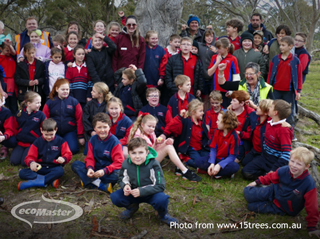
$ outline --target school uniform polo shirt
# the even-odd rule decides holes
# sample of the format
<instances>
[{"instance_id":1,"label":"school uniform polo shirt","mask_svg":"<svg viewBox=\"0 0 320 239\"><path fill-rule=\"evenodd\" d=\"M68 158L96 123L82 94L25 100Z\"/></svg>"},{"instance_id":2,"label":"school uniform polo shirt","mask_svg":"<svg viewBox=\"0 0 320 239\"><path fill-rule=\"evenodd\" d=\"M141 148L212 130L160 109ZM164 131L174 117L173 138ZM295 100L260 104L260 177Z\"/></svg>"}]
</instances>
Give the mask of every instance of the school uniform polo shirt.
<instances>
[{"instance_id":1,"label":"school uniform polo shirt","mask_svg":"<svg viewBox=\"0 0 320 239\"><path fill-rule=\"evenodd\" d=\"M35 70L35 61L31 62L33 63L27 63L28 67L29 74L30 80L34 80Z\"/></svg>"},{"instance_id":2,"label":"school uniform polo shirt","mask_svg":"<svg viewBox=\"0 0 320 239\"><path fill-rule=\"evenodd\" d=\"M290 63L292 59L293 55L290 53L286 60L283 60L281 57L282 54L280 54L280 62L277 69L276 80L273 87L275 90L282 91L291 91L292 87L291 76L291 65ZM287 83L290 82L289 84Z\"/></svg>"},{"instance_id":3,"label":"school uniform polo shirt","mask_svg":"<svg viewBox=\"0 0 320 239\"><path fill-rule=\"evenodd\" d=\"M229 38L228 36L228 38L232 45L233 43L235 50L235 51L241 48L241 41L239 36L237 36L233 41L230 36Z\"/></svg>"},{"instance_id":4,"label":"school uniform polo shirt","mask_svg":"<svg viewBox=\"0 0 320 239\"><path fill-rule=\"evenodd\" d=\"M184 75L188 76L190 78L191 82L191 86L190 94L192 94L194 95L193 89L194 81L194 72L197 61L197 56L190 53L189 52L189 57L187 61L182 55L184 70Z\"/></svg>"},{"instance_id":5,"label":"school uniform polo shirt","mask_svg":"<svg viewBox=\"0 0 320 239\"><path fill-rule=\"evenodd\" d=\"M203 130L202 127L202 122L199 120L197 125L193 120L192 117L190 117L192 122L193 122L191 134L190 143L190 147L194 148L195 151L201 150L201 142Z\"/></svg>"},{"instance_id":6,"label":"school uniform polo shirt","mask_svg":"<svg viewBox=\"0 0 320 239\"><path fill-rule=\"evenodd\" d=\"M239 150L239 146L238 144L239 140L239 136L237 134L234 130L229 131L227 135L223 137L223 130L218 130L217 128L214 133L210 144L210 148L216 148L217 146L217 152L216 157L217 159L221 159L225 158L231 154L232 155L237 155Z\"/></svg>"}]
</instances>

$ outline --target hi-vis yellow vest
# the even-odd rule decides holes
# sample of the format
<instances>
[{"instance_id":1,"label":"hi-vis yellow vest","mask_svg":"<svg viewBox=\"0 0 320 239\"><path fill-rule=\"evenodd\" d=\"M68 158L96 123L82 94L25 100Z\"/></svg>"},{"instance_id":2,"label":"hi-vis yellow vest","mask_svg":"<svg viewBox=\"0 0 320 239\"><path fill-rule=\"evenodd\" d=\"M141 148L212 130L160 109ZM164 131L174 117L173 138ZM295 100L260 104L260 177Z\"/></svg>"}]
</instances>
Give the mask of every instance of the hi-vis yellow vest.
<instances>
[{"instance_id":1,"label":"hi-vis yellow vest","mask_svg":"<svg viewBox=\"0 0 320 239\"><path fill-rule=\"evenodd\" d=\"M50 48L49 33L45 31L42 31L42 34L40 39L40 43L43 45L48 46L46 47ZM20 54L21 48L21 41L20 34L19 34L15 36L16 49L16 53L17 55Z\"/></svg>"},{"instance_id":2,"label":"hi-vis yellow vest","mask_svg":"<svg viewBox=\"0 0 320 239\"><path fill-rule=\"evenodd\" d=\"M263 78L261 78L260 81L260 97L261 101L263 99L267 99L268 94L270 90L273 90L273 87L269 84L265 82ZM242 90L247 92L247 90L246 79L243 79L239 84L238 90Z\"/></svg>"}]
</instances>

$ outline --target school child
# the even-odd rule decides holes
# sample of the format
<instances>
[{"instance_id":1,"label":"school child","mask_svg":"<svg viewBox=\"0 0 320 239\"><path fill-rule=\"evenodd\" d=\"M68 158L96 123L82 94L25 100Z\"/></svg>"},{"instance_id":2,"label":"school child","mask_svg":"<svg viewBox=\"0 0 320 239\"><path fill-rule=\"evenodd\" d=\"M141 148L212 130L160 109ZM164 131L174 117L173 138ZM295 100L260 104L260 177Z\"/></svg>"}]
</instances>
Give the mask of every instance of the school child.
<instances>
[{"instance_id":1,"label":"school child","mask_svg":"<svg viewBox=\"0 0 320 239\"><path fill-rule=\"evenodd\" d=\"M54 84L58 78L65 78L66 71L66 67L64 63L63 64L64 58L64 50L63 50L58 46L60 48L52 48L51 51L51 61L47 61L45 64L45 81L43 90L46 97L48 97L50 93L52 90Z\"/></svg>"},{"instance_id":2,"label":"school child","mask_svg":"<svg viewBox=\"0 0 320 239\"><path fill-rule=\"evenodd\" d=\"M264 41L264 35L263 31L259 30L257 30L253 32L253 48L254 50L262 53L263 52L264 44L265 46Z\"/></svg>"},{"instance_id":3,"label":"school child","mask_svg":"<svg viewBox=\"0 0 320 239\"><path fill-rule=\"evenodd\" d=\"M15 135L17 142L17 146L13 150L10 157L10 163L13 165L20 165L26 166L25 162L25 158L31 145L35 140L41 136L40 128L43 122L46 118L45 114L41 111L39 111L41 104L41 99L40 95L32 91L28 91L25 95L24 101L20 105L20 109L15 118L13 123L15 131Z\"/></svg>"},{"instance_id":4,"label":"school child","mask_svg":"<svg viewBox=\"0 0 320 239\"><path fill-rule=\"evenodd\" d=\"M147 88L155 87L159 86L163 84L163 76L160 76L160 67L164 67L166 66L162 64L164 58L163 58L166 53L164 49L160 46L158 44L158 33L155 31L151 30L146 33L145 41L146 43L146 51L144 68L143 70L147 80Z\"/></svg>"},{"instance_id":5,"label":"school child","mask_svg":"<svg viewBox=\"0 0 320 239\"><path fill-rule=\"evenodd\" d=\"M238 65L237 58L232 55L234 51L234 45L230 43L230 41L226 38L222 38L216 41L215 45L218 50L218 54L212 56L210 64L208 70L208 75L212 77L212 90L217 90L221 92L223 101L222 105L225 110L230 104L230 99L226 97L226 91L219 86L218 81L218 77L224 78L228 81L240 81L240 73ZM224 75L220 75L219 72L218 65L223 63L227 64L223 74Z\"/></svg>"},{"instance_id":6,"label":"school child","mask_svg":"<svg viewBox=\"0 0 320 239\"><path fill-rule=\"evenodd\" d=\"M189 93L191 88L191 82L189 77L184 75L179 75L175 78L174 82L177 88L178 88L178 92L173 95L170 99L167 106L168 110L168 114L170 114L169 118L173 118L176 116L180 114L181 115L180 111L185 110L185 112L188 108L188 104L195 98L192 94Z\"/></svg>"},{"instance_id":7,"label":"school child","mask_svg":"<svg viewBox=\"0 0 320 239\"><path fill-rule=\"evenodd\" d=\"M153 207L158 213L160 221L169 225L173 222L178 222L176 218L171 217L168 213L169 196L164 193L165 183L163 172L160 164L155 158L157 157L157 153L153 148L149 147L145 140L140 138L135 138L130 141L128 146L129 150L129 158L124 161L121 168L118 182L121 189L119 189L110 195L112 203L118 207L124 207L127 209L120 214L120 218L124 220L126 219L130 219L139 208L139 203L147 203L153 206ZM139 174L136 174L138 170Z\"/></svg>"},{"instance_id":8,"label":"school child","mask_svg":"<svg viewBox=\"0 0 320 239\"><path fill-rule=\"evenodd\" d=\"M193 53L193 54L198 56L199 46L198 42L194 40L193 39L192 50L191 48L191 53Z\"/></svg>"},{"instance_id":9,"label":"school child","mask_svg":"<svg viewBox=\"0 0 320 239\"><path fill-rule=\"evenodd\" d=\"M179 53L180 51L181 37L177 34L173 34L170 36L169 45L165 48L164 49L166 52L167 59L168 59L173 55L175 55Z\"/></svg>"},{"instance_id":10,"label":"school child","mask_svg":"<svg viewBox=\"0 0 320 239\"><path fill-rule=\"evenodd\" d=\"M98 33L99 34L103 35L103 39L104 38L106 29L106 24L105 22L101 20L98 20L94 22L94 26L93 24L95 34L94 35ZM93 46L92 41L93 40L91 36L88 40L86 45L85 48L87 50L91 50ZM103 46L107 46L107 43L105 42L103 42ZM89 52L91 51L87 51Z\"/></svg>"},{"instance_id":11,"label":"school child","mask_svg":"<svg viewBox=\"0 0 320 239\"><path fill-rule=\"evenodd\" d=\"M122 80L115 90L113 95L120 98L124 107L124 113L133 121L142 107L143 106L142 101L140 95L144 92L145 88L147 82L142 69L137 69L136 66L131 64L129 67L122 72Z\"/></svg>"},{"instance_id":12,"label":"school child","mask_svg":"<svg viewBox=\"0 0 320 239\"><path fill-rule=\"evenodd\" d=\"M77 32L71 31L66 36L67 45L64 49L65 53L65 63L73 62L74 61L74 57L73 52L74 49L77 45L79 41L79 36Z\"/></svg>"},{"instance_id":13,"label":"school child","mask_svg":"<svg viewBox=\"0 0 320 239\"><path fill-rule=\"evenodd\" d=\"M307 50L306 50L305 46L307 38L307 36L306 34L301 32L297 32L294 39L294 43L295 55L300 61L301 66L302 64L303 84L305 81L307 73L308 75L310 60L311 62L311 57Z\"/></svg>"},{"instance_id":14,"label":"school child","mask_svg":"<svg viewBox=\"0 0 320 239\"><path fill-rule=\"evenodd\" d=\"M6 99L6 107L8 107L13 115L17 112L18 108L17 103L17 87L14 80L14 76L16 69L16 65L15 56L16 52L11 44L11 37L7 36L3 39L0 36L0 65L3 69L4 71L4 75L3 80L6 85L6 92L0 92L3 96L7 96Z\"/></svg>"},{"instance_id":15,"label":"school child","mask_svg":"<svg viewBox=\"0 0 320 239\"><path fill-rule=\"evenodd\" d=\"M282 99L288 102L291 106L291 113L288 118L288 122L293 128L295 124L294 120L295 106L295 101L298 101L300 99L300 95L302 88L303 79L302 78L302 66L298 58L296 57L290 52L294 44L292 37L286 36L288 37L282 37L280 41L280 46L281 54L274 57L270 63L269 72L267 83L273 86L273 93L275 99Z\"/></svg>"},{"instance_id":16,"label":"school child","mask_svg":"<svg viewBox=\"0 0 320 239\"><path fill-rule=\"evenodd\" d=\"M73 32L77 33L79 41L76 43L83 46L84 48L87 42L88 41L84 38L81 39L82 34L81 33L81 29L79 23L76 21L70 21L67 26L65 34L66 38L64 39L68 39L68 37L67 37L69 33Z\"/></svg>"},{"instance_id":17,"label":"school child","mask_svg":"<svg viewBox=\"0 0 320 239\"><path fill-rule=\"evenodd\" d=\"M18 190L23 190L32 187L45 187L50 184L56 189L59 185L59 178L63 177L64 171L63 166L69 162L72 158L72 154L66 141L62 138L56 135L57 129L57 123L52 119L45 119L41 127L41 132L42 136L35 140L31 146L25 159L25 164L31 168L23 169L19 170L19 177L24 180L29 180L25 182L19 182L18 186Z\"/></svg>"},{"instance_id":18,"label":"school child","mask_svg":"<svg viewBox=\"0 0 320 239\"><path fill-rule=\"evenodd\" d=\"M149 147L151 147L157 151L158 155L156 158L157 161L161 163L162 160L168 155L170 159L175 165L177 167L175 173L178 176L182 176L182 178L188 180L192 182L198 182L202 179L192 171L184 166L177 154L173 145L173 139L169 138L167 140L165 135L162 135L157 138L155 134L155 127L157 123L157 119L153 116L148 113L144 113L139 115L137 119L134 123L129 136L129 142L133 138L139 137L145 139Z\"/></svg>"},{"instance_id":19,"label":"school child","mask_svg":"<svg viewBox=\"0 0 320 239\"><path fill-rule=\"evenodd\" d=\"M152 115L156 118L158 119L155 130L155 133L157 137L161 135L166 125L170 123L172 119L171 115L168 111L168 108L164 106L159 103L161 94L160 90L156 88L148 88L146 91L146 98L148 102L148 104L144 106L140 109L139 114L140 115L143 113L148 113Z\"/></svg>"},{"instance_id":20,"label":"school child","mask_svg":"<svg viewBox=\"0 0 320 239\"><path fill-rule=\"evenodd\" d=\"M34 46L36 50L35 54L35 58L43 62L50 60L50 49L48 46L42 45L41 40L41 38L40 40L42 34L41 30L37 29L37 30L31 32L30 35L30 44L31 42ZM23 61L25 57L23 52L24 50L22 49L20 53L17 57L18 62Z\"/></svg>"},{"instance_id":21,"label":"school child","mask_svg":"<svg viewBox=\"0 0 320 239\"><path fill-rule=\"evenodd\" d=\"M261 156L256 157L242 169L243 176L247 179L255 179L270 172L274 172L280 167L287 165L290 158L291 144L293 135L293 131L292 127L283 127L282 125L291 112L291 107L286 101L282 100L275 100L269 109L268 116L271 117L271 121L267 121L265 132L262 152Z\"/></svg>"},{"instance_id":22,"label":"school child","mask_svg":"<svg viewBox=\"0 0 320 239\"><path fill-rule=\"evenodd\" d=\"M110 131L113 135L117 137L123 147L123 153L125 158L129 157L128 156L128 152L127 147L129 134L132 127L132 122L130 118L126 116L123 112L123 108L122 103L120 99L116 97L113 97L108 101L107 106L107 111L109 115L111 120Z\"/></svg>"},{"instance_id":23,"label":"school child","mask_svg":"<svg viewBox=\"0 0 320 239\"><path fill-rule=\"evenodd\" d=\"M53 118L57 123L58 128L57 135L61 136L65 140L66 140L72 153L75 154L79 151L78 140L81 145L85 144L83 127L82 120L82 108L79 102L74 98L69 95L70 88L69 87L69 80L62 78L57 80L53 86L53 88L49 95L49 99L44 106L43 111L47 118Z\"/></svg>"},{"instance_id":24,"label":"school child","mask_svg":"<svg viewBox=\"0 0 320 239\"><path fill-rule=\"evenodd\" d=\"M200 58L193 54L191 52L193 41L190 37L184 37L181 40L180 50L181 49L180 53L171 57L170 58L166 66L165 77L165 83L167 88L170 93L170 97L178 91L177 87L174 84L174 79L179 75L185 75L189 77L191 81L191 88L190 93L197 97L201 96L201 92L203 89L202 65Z\"/></svg>"},{"instance_id":25,"label":"school child","mask_svg":"<svg viewBox=\"0 0 320 239\"><path fill-rule=\"evenodd\" d=\"M200 157L204 157L209 155L209 148L207 147L208 139L208 131L203 121L202 121L204 113L203 108L203 103L198 100L199 99L194 99L189 103L187 112L183 111L178 115L174 117L171 123L167 125L164 131L164 135L168 136L172 133L179 136L176 139L177 150L182 156L182 160L187 160L185 164L197 169L196 160Z\"/></svg>"},{"instance_id":26,"label":"school child","mask_svg":"<svg viewBox=\"0 0 320 239\"><path fill-rule=\"evenodd\" d=\"M54 36L52 40L53 40L54 49L55 47L56 49L59 45L62 49L65 45L65 39L63 35L59 34L58 34Z\"/></svg>"},{"instance_id":27,"label":"school child","mask_svg":"<svg viewBox=\"0 0 320 239\"><path fill-rule=\"evenodd\" d=\"M308 171L310 164L314 158L314 154L305 147L298 147L292 151L288 167L287 165L280 168L275 172L270 173L264 176L260 176L256 181L250 183L244 189L244 196L248 204L248 209L257 213L266 213L295 216L305 207L307 213L306 220L310 238L313 235L320 236L320 230L315 229L319 220L319 215L317 193L317 188L313 178ZM269 185L262 187L257 187L261 185Z\"/></svg>"},{"instance_id":28,"label":"school child","mask_svg":"<svg viewBox=\"0 0 320 239\"><path fill-rule=\"evenodd\" d=\"M112 40L107 36L102 35L97 33L92 38L92 51L87 54L86 59L87 66L89 75L90 75L92 83L93 84L97 82L103 82L107 84L111 92L113 92L115 83L113 78L112 59L112 55L116 49L116 46ZM103 46L105 42L109 47Z\"/></svg>"},{"instance_id":29,"label":"school child","mask_svg":"<svg viewBox=\"0 0 320 239\"><path fill-rule=\"evenodd\" d=\"M205 124L207 128L208 132L208 136L210 140L212 136L215 129L217 129L217 118L221 110L223 110L223 109L221 105L223 101L222 100L222 96L220 92L218 91L212 91L209 96L210 105L210 109L207 110L204 117Z\"/></svg>"},{"instance_id":30,"label":"school child","mask_svg":"<svg viewBox=\"0 0 320 239\"><path fill-rule=\"evenodd\" d=\"M234 47L234 49L235 51L241 48L241 39L238 34L242 31L244 24L240 19L236 18L232 18L226 22L226 26L227 36L230 42Z\"/></svg>"},{"instance_id":31,"label":"school child","mask_svg":"<svg viewBox=\"0 0 320 239\"><path fill-rule=\"evenodd\" d=\"M12 148L16 146L16 139L14 135L13 118L10 110L4 107L5 100L1 93L0 94L0 141L1 145L0 152L0 160L2 160L6 158L8 153L8 148Z\"/></svg>"},{"instance_id":32,"label":"school child","mask_svg":"<svg viewBox=\"0 0 320 239\"><path fill-rule=\"evenodd\" d=\"M110 22L108 25L107 30L107 34L110 39L114 42L115 42L115 39L119 34L121 30L120 24L117 22Z\"/></svg>"},{"instance_id":33,"label":"school child","mask_svg":"<svg viewBox=\"0 0 320 239\"><path fill-rule=\"evenodd\" d=\"M23 101L25 94L29 91L33 91L37 93L41 96L43 92L42 88L45 80L45 69L44 65L41 61L37 60L35 56L36 50L33 44L29 42L25 44L23 48L24 54L25 59L17 64L16 70L14 78L15 78L15 82L18 88L18 98L19 102Z\"/></svg>"},{"instance_id":34,"label":"school child","mask_svg":"<svg viewBox=\"0 0 320 239\"><path fill-rule=\"evenodd\" d=\"M90 138L88 145L88 153L85 159L85 163L78 161L73 162L71 169L81 178L81 186L91 188L96 187L100 190L112 193L112 186L117 182L121 166L124 159L121 144L117 138L110 133L110 126L111 124L109 116L105 113L99 112L93 118L92 124L96 133L97 134Z\"/></svg>"},{"instance_id":35,"label":"school child","mask_svg":"<svg viewBox=\"0 0 320 239\"><path fill-rule=\"evenodd\" d=\"M83 110L83 117L84 137L86 142L85 145L84 155L87 155L88 146L88 142L91 136L95 135L96 133L93 128L92 124L93 116L97 114L99 112L105 112L107 103L113 96L109 89L108 85L102 82L98 82L93 85L91 94L92 96L92 100L87 103Z\"/></svg>"},{"instance_id":36,"label":"school child","mask_svg":"<svg viewBox=\"0 0 320 239\"><path fill-rule=\"evenodd\" d=\"M198 172L202 172L206 173L211 176L213 176L217 179L223 176L228 176L233 178L235 173L239 170L239 165L234 161L239 151L239 146L240 140L238 135L235 130L238 125L238 121L236 116L233 111L225 111L227 112L220 111L217 122L217 128L214 132L212 137L209 143L210 151L209 157L203 157L195 159L195 163L199 169Z\"/></svg>"},{"instance_id":37,"label":"school child","mask_svg":"<svg viewBox=\"0 0 320 239\"><path fill-rule=\"evenodd\" d=\"M70 84L70 96L71 96L78 100L82 107L83 109L85 105L85 104L92 99L91 93L92 87L92 82L90 76L89 77L87 66L85 61L84 60L85 56L85 52L84 48L80 45L78 45L74 48L73 53L73 55L75 60L72 65L72 67L68 67L66 73L66 79L68 79Z\"/></svg>"}]
</instances>

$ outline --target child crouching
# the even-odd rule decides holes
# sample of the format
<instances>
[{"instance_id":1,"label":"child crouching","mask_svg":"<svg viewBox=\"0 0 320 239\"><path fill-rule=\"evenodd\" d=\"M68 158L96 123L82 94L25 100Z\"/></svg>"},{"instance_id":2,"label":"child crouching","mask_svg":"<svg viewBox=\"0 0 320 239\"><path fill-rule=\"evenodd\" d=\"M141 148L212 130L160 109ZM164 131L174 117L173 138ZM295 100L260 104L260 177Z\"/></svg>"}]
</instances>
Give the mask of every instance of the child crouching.
<instances>
[{"instance_id":1,"label":"child crouching","mask_svg":"<svg viewBox=\"0 0 320 239\"><path fill-rule=\"evenodd\" d=\"M162 168L157 160L155 160L157 153L153 148L149 147L146 141L141 138L134 138L129 141L128 148L129 158L124 161L121 168L118 182L121 189L118 190L110 195L112 203L119 207L124 207L127 209L120 214L120 219L130 219L139 208L139 203L147 203L153 206L154 209L157 210L161 221L169 225L170 225L170 222L177 222L177 220L169 215L167 210L169 195L164 194L165 184Z\"/></svg>"}]
</instances>

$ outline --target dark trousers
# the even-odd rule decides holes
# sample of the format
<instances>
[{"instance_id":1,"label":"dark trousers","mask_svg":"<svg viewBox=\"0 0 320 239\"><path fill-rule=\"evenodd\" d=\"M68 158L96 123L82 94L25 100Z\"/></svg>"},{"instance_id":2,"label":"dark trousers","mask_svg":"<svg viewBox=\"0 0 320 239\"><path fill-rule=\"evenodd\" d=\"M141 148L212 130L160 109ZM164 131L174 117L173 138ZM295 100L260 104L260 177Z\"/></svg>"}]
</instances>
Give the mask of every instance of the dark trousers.
<instances>
[{"instance_id":1,"label":"dark trousers","mask_svg":"<svg viewBox=\"0 0 320 239\"><path fill-rule=\"evenodd\" d=\"M98 178L89 178L87 175L87 169L85 163L78 161L74 161L71 166L71 168L75 174L76 173L79 176L85 187L86 186L93 186L95 185L90 184ZM118 178L120 170L115 170L110 174L106 174L100 178L100 179L103 184L112 183L116 183L118 180ZM95 168L95 172L101 169L103 168Z\"/></svg>"},{"instance_id":2,"label":"dark trousers","mask_svg":"<svg viewBox=\"0 0 320 239\"><path fill-rule=\"evenodd\" d=\"M259 153L252 148L249 152L250 153L246 154L241 163L242 163L243 166L245 166L249 163L255 158L261 155L261 153Z\"/></svg>"},{"instance_id":3,"label":"dark trousers","mask_svg":"<svg viewBox=\"0 0 320 239\"><path fill-rule=\"evenodd\" d=\"M197 151L194 149L195 148L189 147L187 151L187 155L191 158L186 162L186 165L193 167L193 168L197 168L196 161L197 159L202 157L206 157L208 156L210 152L203 149Z\"/></svg>"},{"instance_id":4,"label":"dark trousers","mask_svg":"<svg viewBox=\"0 0 320 239\"><path fill-rule=\"evenodd\" d=\"M146 203L150 204L159 214L161 218L162 217L167 213L167 209L169 200L169 196L162 192L159 192L148 196L142 197L138 197L136 198L131 195L127 196L124 195L123 189L119 189L110 195L110 196L112 203L118 207L123 207L128 208L130 205L135 204Z\"/></svg>"},{"instance_id":5,"label":"dark trousers","mask_svg":"<svg viewBox=\"0 0 320 239\"><path fill-rule=\"evenodd\" d=\"M216 176L231 176L231 175L236 173L239 169L239 164L233 161L232 161L223 168L220 169L220 170ZM208 156L206 157L202 157L197 159L195 163L197 167L203 170L207 171L210 165L210 164L208 161L209 157ZM217 159L216 160L216 164L217 164L223 160Z\"/></svg>"},{"instance_id":6,"label":"dark trousers","mask_svg":"<svg viewBox=\"0 0 320 239\"><path fill-rule=\"evenodd\" d=\"M58 165L58 166L51 167L47 166L43 166L41 169L36 172L33 171L29 168L21 169L19 172L19 177L24 180L32 180L36 179L38 174L46 176L45 177L45 185L51 184L53 181L62 177L64 173L64 171L63 167Z\"/></svg>"},{"instance_id":7,"label":"dark trousers","mask_svg":"<svg viewBox=\"0 0 320 239\"><path fill-rule=\"evenodd\" d=\"M10 110L12 114L12 115L16 115L16 114L18 110L17 98L14 92L12 96L9 96L7 97L5 106L10 109Z\"/></svg>"},{"instance_id":8,"label":"dark trousers","mask_svg":"<svg viewBox=\"0 0 320 239\"><path fill-rule=\"evenodd\" d=\"M222 104L221 104L224 109L228 109L226 108L230 105L231 101L231 98L226 97L226 92L221 92L222 96L222 100L223 100Z\"/></svg>"},{"instance_id":9,"label":"dark trousers","mask_svg":"<svg viewBox=\"0 0 320 239\"><path fill-rule=\"evenodd\" d=\"M71 131L73 132L69 132L63 135L58 135L61 137L66 141L67 141L69 147L71 152L73 153L71 154L75 154L78 153L80 149L79 148L78 142L77 131Z\"/></svg>"},{"instance_id":10,"label":"dark trousers","mask_svg":"<svg viewBox=\"0 0 320 239\"><path fill-rule=\"evenodd\" d=\"M28 153L30 147L23 147L19 145L17 145L13 150L10 157L10 163L13 165L19 165L26 166L25 161L24 161Z\"/></svg>"},{"instance_id":11,"label":"dark trousers","mask_svg":"<svg viewBox=\"0 0 320 239\"><path fill-rule=\"evenodd\" d=\"M281 91L273 90L274 98L277 99L281 99L291 104L291 113L287 119L287 121L294 129L295 124L294 120L295 110L296 101L295 98L296 96L294 91Z\"/></svg>"},{"instance_id":12,"label":"dark trousers","mask_svg":"<svg viewBox=\"0 0 320 239\"><path fill-rule=\"evenodd\" d=\"M17 143L16 138L15 136L11 136L8 140L5 140L1 142L2 145L8 148L13 148L15 147Z\"/></svg>"}]
</instances>

